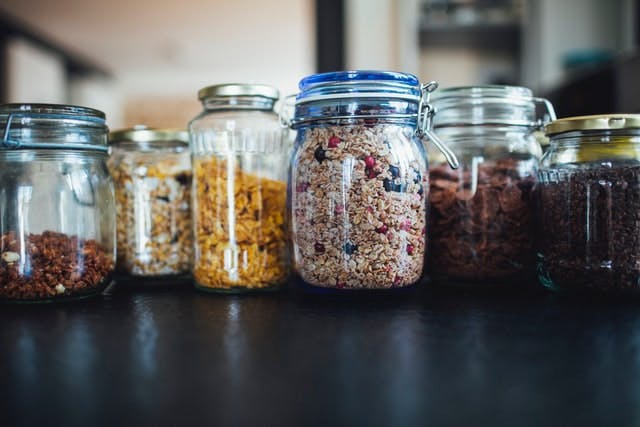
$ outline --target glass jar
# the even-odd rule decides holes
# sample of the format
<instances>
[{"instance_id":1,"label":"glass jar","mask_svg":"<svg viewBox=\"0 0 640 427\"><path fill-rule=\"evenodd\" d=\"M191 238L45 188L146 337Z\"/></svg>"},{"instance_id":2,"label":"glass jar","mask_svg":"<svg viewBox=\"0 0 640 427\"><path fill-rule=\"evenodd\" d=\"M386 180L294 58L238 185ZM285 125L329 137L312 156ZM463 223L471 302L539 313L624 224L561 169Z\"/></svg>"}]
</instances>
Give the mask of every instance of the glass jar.
<instances>
[{"instance_id":1,"label":"glass jar","mask_svg":"<svg viewBox=\"0 0 640 427\"><path fill-rule=\"evenodd\" d=\"M154 129L143 126L110 133L111 156L109 162L109 167L115 186L117 221L117 268L119 272L132 277L157 279L163 277L174 281L177 276L190 274L192 247L192 229L190 205L191 191L191 165L187 131L168 129Z\"/></svg>"},{"instance_id":2,"label":"glass jar","mask_svg":"<svg viewBox=\"0 0 640 427\"><path fill-rule=\"evenodd\" d=\"M68 299L98 294L110 283L115 262L115 216L113 184L107 169L107 130L104 113L93 109L75 106L42 104L0 104L0 127L2 134L0 145L0 180L2 184L0 192L0 299L16 301L43 301Z\"/></svg>"},{"instance_id":3,"label":"glass jar","mask_svg":"<svg viewBox=\"0 0 640 427\"><path fill-rule=\"evenodd\" d=\"M286 211L286 178L289 150L284 140L282 128L273 108L280 95L276 89L265 85L239 84L224 84L204 88L198 92L205 110L189 124L194 180L192 206L195 234L195 248L193 274L196 287L203 290L229 292L275 289L286 283L288 272L285 217Z\"/></svg>"},{"instance_id":4,"label":"glass jar","mask_svg":"<svg viewBox=\"0 0 640 427\"><path fill-rule=\"evenodd\" d=\"M581 291L595 291L605 293L638 293L640 289L640 115L604 115L566 118L551 123L545 129L551 140L551 147L541 160L538 210L540 243L538 257L538 277L543 285L554 290Z\"/></svg>"},{"instance_id":5,"label":"glass jar","mask_svg":"<svg viewBox=\"0 0 640 427\"><path fill-rule=\"evenodd\" d=\"M432 112L427 101L436 84L421 86L415 76L401 73L377 71L349 71L312 75L300 81L292 125L297 132L289 180L289 210L294 275L301 285L310 289L328 288L346 290L364 290L406 287L420 281L425 259L428 180L426 157L421 137L424 131L428 132Z\"/></svg>"},{"instance_id":6,"label":"glass jar","mask_svg":"<svg viewBox=\"0 0 640 427\"><path fill-rule=\"evenodd\" d=\"M429 275L436 282L446 285L462 283L492 285L509 283L514 278L525 279L528 272L533 283L535 258L534 245L534 192L539 159L542 153L535 133L555 115L551 103L534 97L529 89L521 87L499 86L447 87L433 95L432 103L437 112L434 118L434 129L456 154L460 162L460 169L451 170L444 159L436 153L430 153L430 213L429 218L430 240ZM538 114L537 105L544 107L544 114Z\"/></svg>"}]
</instances>

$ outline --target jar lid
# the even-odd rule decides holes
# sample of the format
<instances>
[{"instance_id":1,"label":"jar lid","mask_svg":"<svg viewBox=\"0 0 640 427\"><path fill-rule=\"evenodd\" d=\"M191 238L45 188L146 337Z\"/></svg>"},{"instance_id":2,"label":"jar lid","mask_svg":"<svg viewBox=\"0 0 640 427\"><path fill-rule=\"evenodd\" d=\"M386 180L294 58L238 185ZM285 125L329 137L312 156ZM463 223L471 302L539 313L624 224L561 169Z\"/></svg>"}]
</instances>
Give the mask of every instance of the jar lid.
<instances>
[{"instance_id":1,"label":"jar lid","mask_svg":"<svg viewBox=\"0 0 640 427\"><path fill-rule=\"evenodd\" d=\"M607 114L603 115L579 116L565 118L553 121L545 127L545 133L549 136L568 132L577 131L606 130L633 129L640 129L640 115L636 114Z\"/></svg>"},{"instance_id":2,"label":"jar lid","mask_svg":"<svg viewBox=\"0 0 640 427\"><path fill-rule=\"evenodd\" d=\"M105 115L102 111L82 106L59 104L26 103L0 104L0 149L27 149L31 148L46 149L70 149L107 151L106 134L108 130L105 121Z\"/></svg>"},{"instance_id":3,"label":"jar lid","mask_svg":"<svg viewBox=\"0 0 640 427\"><path fill-rule=\"evenodd\" d=\"M359 70L351 70L316 74L308 76L302 79L299 84L300 91L296 97L296 105L314 101L347 98L392 98L409 100L419 102L422 94L418 78L411 74L389 71Z\"/></svg>"},{"instance_id":4,"label":"jar lid","mask_svg":"<svg viewBox=\"0 0 640 427\"><path fill-rule=\"evenodd\" d=\"M250 84L232 83L230 84L222 84L209 86L199 90L198 97L200 101L213 97L230 97L255 96L275 100L279 100L279 91L272 86L260 84Z\"/></svg>"},{"instance_id":5,"label":"jar lid","mask_svg":"<svg viewBox=\"0 0 640 427\"><path fill-rule=\"evenodd\" d=\"M132 128L122 129L109 133L109 144L116 144L123 141L129 141L138 143L157 142L180 142L188 144L189 140L189 136L187 131L182 129L165 129L153 128L142 125L137 125Z\"/></svg>"},{"instance_id":6,"label":"jar lid","mask_svg":"<svg viewBox=\"0 0 640 427\"><path fill-rule=\"evenodd\" d=\"M431 101L436 111L433 124L434 128L456 126L480 126L484 125L540 127L555 118L555 113L551 104L546 100L534 97L532 91L526 87L494 85L484 85L480 86L465 86L445 88L433 93ZM537 111L537 104L542 104L546 110L541 118Z\"/></svg>"}]
</instances>

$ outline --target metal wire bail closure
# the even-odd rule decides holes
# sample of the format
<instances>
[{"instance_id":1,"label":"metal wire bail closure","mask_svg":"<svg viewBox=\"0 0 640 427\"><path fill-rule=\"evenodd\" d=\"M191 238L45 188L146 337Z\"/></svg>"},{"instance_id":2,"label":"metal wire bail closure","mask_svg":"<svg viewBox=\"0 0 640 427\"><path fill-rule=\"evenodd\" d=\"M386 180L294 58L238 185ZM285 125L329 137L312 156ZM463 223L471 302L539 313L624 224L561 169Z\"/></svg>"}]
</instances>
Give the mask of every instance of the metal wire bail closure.
<instances>
[{"instance_id":1,"label":"metal wire bail closure","mask_svg":"<svg viewBox=\"0 0 640 427\"><path fill-rule=\"evenodd\" d=\"M554 108L551 102L544 98L537 98L537 97L532 99L535 104L541 104L545 108L546 112L542 117L538 119L537 124L537 128L541 129L549 123L556 120L557 118Z\"/></svg>"},{"instance_id":2,"label":"metal wire bail closure","mask_svg":"<svg viewBox=\"0 0 640 427\"><path fill-rule=\"evenodd\" d=\"M421 85L421 94L418 111L418 125L415 133L418 138L423 139L426 137L436 146L443 155L452 169L457 169L459 166L459 162L456 156L436 134L432 130L433 117L436 113L435 109L429 102L430 94L438 88L438 82L433 81ZM550 111L553 111L552 106Z\"/></svg>"}]
</instances>

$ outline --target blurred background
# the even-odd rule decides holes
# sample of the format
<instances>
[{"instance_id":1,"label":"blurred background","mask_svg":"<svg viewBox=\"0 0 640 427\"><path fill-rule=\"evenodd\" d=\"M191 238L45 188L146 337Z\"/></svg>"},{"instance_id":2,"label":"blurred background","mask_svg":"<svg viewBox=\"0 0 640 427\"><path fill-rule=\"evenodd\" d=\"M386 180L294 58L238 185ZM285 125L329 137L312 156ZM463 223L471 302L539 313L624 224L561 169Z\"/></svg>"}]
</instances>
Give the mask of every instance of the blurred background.
<instances>
[{"instance_id":1,"label":"blurred background","mask_svg":"<svg viewBox=\"0 0 640 427\"><path fill-rule=\"evenodd\" d=\"M524 85L553 100L560 116L614 112L640 112L640 58L636 52L640 41L640 0L182 0L113 0L106 2L79 0L4 0L0 5L0 102L42 102L79 104L105 110L111 129L141 123L165 127L183 127L201 109L195 93L203 86L228 82L254 82L275 85L285 94L295 93L298 79L310 73L346 69L389 69L414 73L424 80L438 80L442 86L498 83Z\"/></svg>"}]
</instances>

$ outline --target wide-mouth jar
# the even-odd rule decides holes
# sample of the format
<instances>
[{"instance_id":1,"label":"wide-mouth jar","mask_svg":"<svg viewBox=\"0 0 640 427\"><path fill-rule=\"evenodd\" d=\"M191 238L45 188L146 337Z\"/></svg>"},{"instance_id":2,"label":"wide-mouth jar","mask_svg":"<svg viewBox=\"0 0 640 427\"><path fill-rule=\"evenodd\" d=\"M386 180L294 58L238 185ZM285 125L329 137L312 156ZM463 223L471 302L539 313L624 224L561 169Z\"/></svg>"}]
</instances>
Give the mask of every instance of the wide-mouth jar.
<instances>
[{"instance_id":1,"label":"wide-mouth jar","mask_svg":"<svg viewBox=\"0 0 640 427\"><path fill-rule=\"evenodd\" d=\"M489 85L445 88L434 93L431 101L437 113L434 117L433 126L438 135L457 155L461 167L453 171L436 151L430 150L430 210L429 219L430 241L429 274L432 280L441 285L478 285L487 286L520 284L533 281L535 269L534 199L538 162L542 152L536 136L544 124L556 117L549 101L534 97L530 89L523 87Z\"/></svg>"},{"instance_id":2,"label":"wide-mouth jar","mask_svg":"<svg viewBox=\"0 0 640 427\"><path fill-rule=\"evenodd\" d=\"M286 226L286 174L290 151L277 115L274 111L274 104L279 98L278 89L267 85L234 83L210 86L200 90L199 95L204 110L189 124L193 174L193 188L192 207L194 226L194 258L193 273L195 285L199 290L228 293L274 290L282 288L286 283L289 274Z\"/></svg>"},{"instance_id":3,"label":"wide-mouth jar","mask_svg":"<svg viewBox=\"0 0 640 427\"><path fill-rule=\"evenodd\" d=\"M573 117L558 120L548 125L545 130L550 139L550 147L541 160L538 215L540 244L538 249L538 276L541 283L549 289L563 291L585 291L611 294L636 293L640 290L640 115L622 114Z\"/></svg>"},{"instance_id":4,"label":"wide-mouth jar","mask_svg":"<svg viewBox=\"0 0 640 427\"><path fill-rule=\"evenodd\" d=\"M113 184L107 169L107 130L104 113L90 108L67 105L43 104L7 104L0 106L0 180L3 186L0 195L0 299L14 301L48 301L75 298L98 294L110 283L115 262L115 217Z\"/></svg>"},{"instance_id":5,"label":"wide-mouth jar","mask_svg":"<svg viewBox=\"0 0 640 427\"><path fill-rule=\"evenodd\" d=\"M433 112L428 101L437 84L421 85L416 76L396 72L359 70L312 75L301 80L291 124L297 133L290 171L288 208L291 234L293 271L297 282L306 289L357 290L375 290L407 287L421 281L426 251L426 230L428 179L426 156L421 138L427 135L434 143L439 144L430 127ZM444 147L440 147L455 167L455 156Z\"/></svg>"},{"instance_id":6,"label":"wide-mouth jar","mask_svg":"<svg viewBox=\"0 0 640 427\"><path fill-rule=\"evenodd\" d=\"M109 135L111 154L108 165L115 185L117 220L117 271L132 278L151 278L156 282L163 277L174 282L178 276L185 276L190 273L192 250L192 229L190 204L191 192L191 165L187 131L179 129L158 129L140 125L132 128L115 131Z\"/></svg>"}]
</instances>

